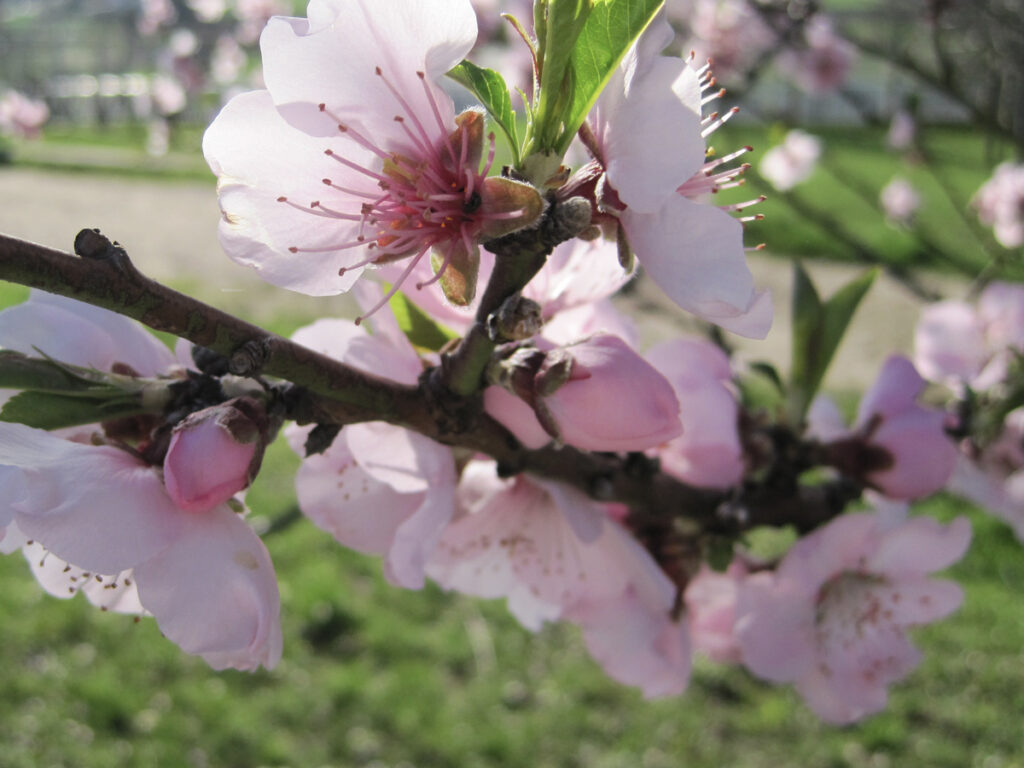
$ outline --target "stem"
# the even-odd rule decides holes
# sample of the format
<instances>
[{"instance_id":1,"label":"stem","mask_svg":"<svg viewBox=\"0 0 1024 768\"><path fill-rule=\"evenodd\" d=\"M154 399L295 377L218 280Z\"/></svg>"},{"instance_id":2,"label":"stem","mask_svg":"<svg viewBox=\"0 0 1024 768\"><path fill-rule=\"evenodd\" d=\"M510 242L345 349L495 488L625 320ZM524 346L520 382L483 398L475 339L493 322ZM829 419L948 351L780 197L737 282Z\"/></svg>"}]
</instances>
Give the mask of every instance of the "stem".
<instances>
[{"instance_id":1,"label":"stem","mask_svg":"<svg viewBox=\"0 0 1024 768\"><path fill-rule=\"evenodd\" d=\"M850 499L850 492L835 492L824 486L774 489L757 486L727 491L696 488L667 475L651 460L637 461L637 455L592 454L569 447L525 450L504 427L484 413L479 398L453 395L440 367L426 372L416 388L364 373L154 282L137 271L122 250L112 245L103 253L91 252L82 258L0 234L0 278L106 308L214 350L234 360L251 356L256 348L260 371L295 383L292 419L338 425L380 420L417 431L437 442L493 456L504 474L528 472L574 486L598 501L626 503L647 519L689 518L706 530L733 534L758 525L795 525L804 531L839 515ZM527 251L541 264L552 246L539 234L537 249ZM484 345L471 334L459 348ZM522 277L530 271L525 266L517 272Z\"/></svg>"}]
</instances>

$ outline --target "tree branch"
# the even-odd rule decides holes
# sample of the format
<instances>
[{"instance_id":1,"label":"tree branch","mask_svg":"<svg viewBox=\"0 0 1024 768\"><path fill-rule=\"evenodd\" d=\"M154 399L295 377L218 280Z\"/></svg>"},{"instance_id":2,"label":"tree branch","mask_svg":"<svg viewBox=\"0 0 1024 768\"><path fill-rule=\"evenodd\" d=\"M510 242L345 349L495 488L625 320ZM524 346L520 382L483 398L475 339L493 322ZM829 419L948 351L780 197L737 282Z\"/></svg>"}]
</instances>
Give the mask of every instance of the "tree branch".
<instances>
[{"instance_id":1,"label":"tree branch","mask_svg":"<svg viewBox=\"0 0 1024 768\"><path fill-rule=\"evenodd\" d=\"M759 525L797 525L802 530L823 523L842 511L850 495L825 492L824 486L773 491L756 487L736 493L692 487L660 471L657 462L635 453L625 456L584 452L570 447L525 450L504 427L484 413L479 396L461 397L452 392L434 368L425 373L417 387L399 384L358 370L168 288L140 274L117 244L88 235L77 245L82 258L0 234L0 278L109 309L223 354L241 375L261 373L286 379L297 387L289 394L294 402L289 417L300 421L339 425L380 420L414 430L440 443L487 454L496 460L503 475L527 472L574 486L596 500L623 503L651 519L689 518L708 531L735 533Z\"/></svg>"}]
</instances>

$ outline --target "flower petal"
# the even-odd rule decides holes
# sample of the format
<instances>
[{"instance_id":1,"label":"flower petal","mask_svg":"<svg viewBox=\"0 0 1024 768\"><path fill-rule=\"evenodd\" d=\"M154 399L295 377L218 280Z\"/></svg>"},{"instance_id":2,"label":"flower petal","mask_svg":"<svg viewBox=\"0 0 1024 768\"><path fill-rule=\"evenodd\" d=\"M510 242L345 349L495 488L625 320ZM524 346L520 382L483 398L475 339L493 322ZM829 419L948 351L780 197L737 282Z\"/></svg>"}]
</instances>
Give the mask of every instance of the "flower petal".
<instances>
[{"instance_id":1,"label":"flower petal","mask_svg":"<svg viewBox=\"0 0 1024 768\"><path fill-rule=\"evenodd\" d=\"M753 278L746 264L741 223L723 211L696 203L674 194L654 213L641 213L628 208L621 216L629 241L642 265L657 285L680 307L736 333L763 339L771 323L770 298L754 291Z\"/></svg>"},{"instance_id":2,"label":"flower petal","mask_svg":"<svg viewBox=\"0 0 1024 768\"><path fill-rule=\"evenodd\" d=\"M134 570L141 604L155 616L162 633L188 653L200 655L215 669L234 668L250 671L261 665L269 669L279 661L282 649L281 630L279 621L280 603L276 579L266 547L244 520L224 505L202 515L189 515L183 532L171 546Z\"/></svg>"},{"instance_id":3,"label":"flower petal","mask_svg":"<svg viewBox=\"0 0 1024 768\"><path fill-rule=\"evenodd\" d=\"M324 153L332 145L324 139L315 139L289 126L278 114L266 90L237 95L223 109L203 136L203 155L219 178L218 191L222 216L218 232L223 249L233 260L257 270L262 278L275 285L315 296L336 294L348 290L363 270L350 268L367 257L366 246L339 248L357 240L358 222L317 214L310 204L322 198L329 209L358 210L362 200L325 186L322 179L329 179L339 186L372 192L377 189L373 181L337 163ZM373 163L373 156L355 146L346 155L353 162ZM283 196L302 210L279 200ZM293 247L304 251L294 253L288 250ZM340 203L328 202L340 198Z\"/></svg>"},{"instance_id":4,"label":"flower petal","mask_svg":"<svg viewBox=\"0 0 1024 768\"><path fill-rule=\"evenodd\" d=\"M18 526L26 536L38 541L59 557L85 570L103 574L114 574L129 568L154 555L173 541L180 532L185 514L172 503L157 472L126 452L113 447L85 445L64 440L19 424L0 424L0 463L24 469L25 495L14 507Z\"/></svg>"}]
</instances>

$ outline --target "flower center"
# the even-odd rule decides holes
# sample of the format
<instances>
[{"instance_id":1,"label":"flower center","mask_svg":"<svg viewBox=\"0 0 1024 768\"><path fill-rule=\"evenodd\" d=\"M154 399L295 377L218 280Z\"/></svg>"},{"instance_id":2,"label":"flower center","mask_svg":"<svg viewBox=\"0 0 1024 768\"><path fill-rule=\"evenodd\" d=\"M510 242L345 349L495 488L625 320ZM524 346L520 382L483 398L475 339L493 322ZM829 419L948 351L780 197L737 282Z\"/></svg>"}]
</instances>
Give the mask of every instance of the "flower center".
<instances>
[{"instance_id":1,"label":"flower center","mask_svg":"<svg viewBox=\"0 0 1024 768\"><path fill-rule=\"evenodd\" d=\"M436 282L443 275L459 246L471 251L487 215L480 211L483 182L493 162L496 147L491 134L489 152L483 171L479 170L483 143L482 120L457 118L454 132L445 127L434 93L423 72L416 72L433 112L426 124L416 115L401 92L385 77L379 66L376 70L400 108L393 120L400 126L408 142L401 152L383 145L333 114L322 102L317 109L335 121L339 132L373 155L370 161L350 159L343 151L326 150L324 154L342 166L340 180L325 177L320 182L332 192L330 198L318 199L305 206L279 196L278 201L311 215L352 222L346 240L313 249L295 245L288 248L291 253L344 251L364 248L365 258L340 268L339 273L373 264L383 264L411 256L410 262L379 305L367 312L368 316L392 297L427 252L435 248L443 260L434 277L416 287Z\"/></svg>"}]
</instances>

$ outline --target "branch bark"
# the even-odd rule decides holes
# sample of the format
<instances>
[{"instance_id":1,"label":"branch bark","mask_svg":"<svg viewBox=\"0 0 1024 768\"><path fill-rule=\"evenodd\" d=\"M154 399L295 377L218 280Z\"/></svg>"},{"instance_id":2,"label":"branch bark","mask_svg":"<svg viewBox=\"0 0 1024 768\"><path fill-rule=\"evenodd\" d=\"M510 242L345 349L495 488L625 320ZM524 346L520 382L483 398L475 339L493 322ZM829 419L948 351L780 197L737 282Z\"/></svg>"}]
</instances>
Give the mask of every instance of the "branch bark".
<instances>
[{"instance_id":1,"label":"branch bark","mask_svg":"<svg viewBox=\"0 0 1024 768\"><path fill-rule=\"evenodd\" d=\"M380 420L417 431L437 442L493 456L504 475L526 472L570 484L598 501L624 503L650 519L686 518L698 523L702 530L735 533L752 526L795 524L803 530L822 523L840 513L850 499L849 493L829 493L825 486L789 489L781 494L760 489L748 494L694 488L660 471L655 462L638 455L596 454L553 445L537 450L525 450L504 427L483 412L479 396L461 396L452 392L435 368L426 372L417 386L408 386L365 373L157 283L136 270L123 250L103 239L79 246L80 257L0 234L0 278L112 310L139 321L153 329L168 332L225 355L239 372L279 377L302 389L295 399L303 401L300 420L339 425Z\"/></svg>"}]
</instances>

